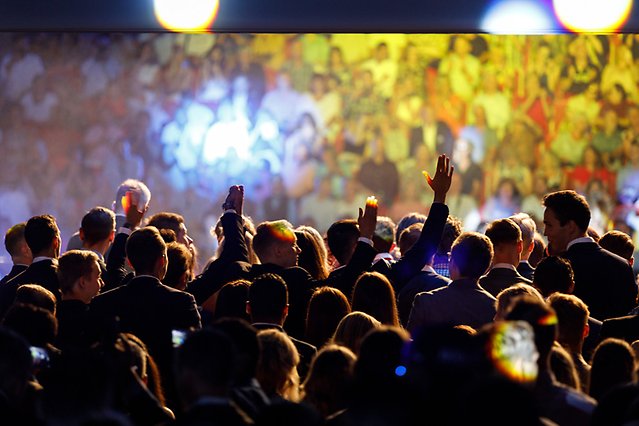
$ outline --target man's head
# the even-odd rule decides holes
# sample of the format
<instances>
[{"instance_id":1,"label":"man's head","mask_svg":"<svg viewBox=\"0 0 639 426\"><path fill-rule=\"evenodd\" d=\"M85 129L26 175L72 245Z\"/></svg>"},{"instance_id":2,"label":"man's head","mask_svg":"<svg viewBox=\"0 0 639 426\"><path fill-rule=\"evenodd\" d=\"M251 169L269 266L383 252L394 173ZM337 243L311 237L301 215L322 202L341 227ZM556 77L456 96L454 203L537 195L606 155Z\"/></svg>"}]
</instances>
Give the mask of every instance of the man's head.
<instances>
[{"instance_id":1,"label":"man's head","mask_svg":"<svg viewBox=\"0 0 639 426\"><path fill-rule=\"evenodd\" d=\"M373 242L375 249L379 252L390 252L395 244L395 231L396 225L390 217L384 216L378 216L375 229L373 236Z\"/></svg>"},{"instance_id":2,"label":"man's head","mask_svg":"<svg viewBox=\"0 0 639 426\"><path fill-rule=\"evenodd\" d=\"M399 236L398 240L398 244L401 255L405 255L408 250L415 244L421 235L423 223L414 223L403 230Z\"/></svg>"},{"instance_id":3,"label":"man's head","mask_svg":"<svg viewBox=\"0 0 639 426\"><path fill-rule=\"evenodd\" d=\"M256 278L249 287L247 306L247 310L252 322L268 322L283 325L288 313L288 292L286 283L279 275L268 273Z\"/></svg>"},{"instance_id":4,"label":"man's head","mask_svg":"<svg viewBox=\"0 0 639 426\"><path fill-rule=\"evenodd\" d=\"M437 248L437 254L442 255L446 255L450 253L453 242L461 235L463 231L462 222L459 218L449 215L447 218L441 238L439 244ZM454 182L457 179L453 179Z\"/></svg>"},{"instance_id":5,"label":"man's head","mask_svg":"<svg viewBox=\"0 0 639 426\"><path fill-rule=\"evenodd\" d=\"M521 256L521 260L528 260L534 248L534 239L536 231L536 224L533 218L526 213L521 212L509 217L513 221L519 226L522 235L523 245Z\"/></svg>"},{"instance_id":6,"label":"man's head","mask_svg":"<svg viewBox=\"0 0 639 426\"><path fill-rule=\"evenodd\" d=\"M24 284L19 286L16 292L14 303L21 303L33 305L47 310L54 315L56 314L56 308L57 300L54 294L49 290L37 284Z\"/></svg>"},{"instance_id":7,"label":"man's head","mask_svg":"<svg viewBox=\"0 0 639 426\"><path fill-rule=\"evenodd\" d=\"M59 256L61 244L60 233L55 218L50 215L42 215L32 217L28 220L25 227L24 236L27 244L31 250L33 257L44 256L56 258Z\"/></svg>"},{"instance_id":8,"label":"man's head","mask_svg":"<svg viewBox=\"0 0 639 426\"><path fill-rule=\"evenodd\" d=\"M167 251L168 263L167 272L162 280L163 284L180 290L184 290L188 281L190 280L190 273L193 260L193 256L189 250L184 245L175 241L167 244Z\"/></svg>"},{"instance_id":9,"label":"man's head","mask_svg":"<svg viewBox=\"0 0 639 426\"><path fill-rule=\"evenodd\" d=\"M452 280L463 278L473 279L475 280L482 276L487 270L491 263L493 255L493 247L489 238L485 235L475 232L463 232L455 241L451 249L451 258L450 271Z\"/></svg>"},{"instance_id":10,"label":"man's head","mask_svg":"<svg viewBox=\"0 0 639 426\"><path fill-rule=\"evenodd\" d=\"M574 191L570 190L563 190L547 194L542 201L546 209L544 213L544 221L545 229L544 234L548 239L550 254L557 254L567 250L568 243L573 240L587 235L588 226L591 218L590 208L585 198Z\"/></svg>"},{"instance_id":11,"label":"man's head","mask_svg":"<svg viewBox=\"0 0 639 426\"><path fill-rule=\"evenodd\" d=\"M522 238L520 229L513 220L507 218L496 220L490 223L486 229L485 233L492 243L494 250L494 254L493 263L508 263L516 266L519 262L522 249Z\"/></svg>"},{"instance_id":12,"label":"man's head","mask_svg":"<svg viewBox=\"0 0 639 426\"><path fill-rule=\"evenodd\" d=\"M86 250L71 250L66 252L59 258L57 274L60 285L60 289L64 300L80 300L88 304L94 296L98 294L103 285L98 257L94 252Z\"/></svg>"},{"instance_id":13,"label":"man's head","mask_svg":"<svg viewBox=\"0 0 639 426\"><path fill-rule=\"evenodd\" d=\"M589 310L586 304L580 299L573 295L558 293L554 293L547 300L548 304L555 310L558 321L558 341L569 349L581 351L583 343L589 332L588 320L589 314Z\"/></svg>"},{"instance_id":14,"label":"man's head","mask_svg":"<svg viewBox=\"0 0 639 426\"><path fill-rule=\"evenodd\" d=\"M352 219L343 219L335 222L327 229L327 245L332 254L341 266L347 264L350 260L357 244L360 233L357 221Z\"/></svg>"},{"instance_id":15,"label":"man's head","mask_svg":"<svg viewBox=\"0 0 639 426\"><path fill-rule=\"evenodd\" d=\"M160 233L157 228L151 226L147 226L134 231L127 240L125 249L128 260L135 271L136 275L151 275L156 277L161 280L165 277L168 262L166 245Z\"/></svg>"},{"instance_id":16,"label":"man's head","mask_svg":"<svg viewBox=\"0 0 639 426\"><path fill-rule=\"evenodd\" d=\"M300 250L296 242L296 236L291 224L288 221L282 220L270 221L263 222L256 228L256 232L253 238L252 245L254 251L262 263L271 263L285 268L297 266Z\"/></svg>"},{"instance_id":17,"label":"man's head","mask_svg":"<svg viewBox=\"0 0 639 426\"><path fill-rule=\"evenodd\" d=\"M416 223L425 223L427 219L427 216L421 213L417 212L410 212L403 216L398 222L396 226L396 235L398 240L403 230Z\"/></svg>"},{"instance_id":18,"label":"man's head","mask_svg":"<svg viewBox=\"0 0 639 426\"><path fill-rule=\"evenodd\" d=\"M533 278L533 284L541 293L545 298L556 292L567 294L572 294L574 287L574 275L572 267L569 261L557 256L549 256L542 259L537 266Z\"/></svg>"},{"instance_id":19,"label":"man's head","mask_svg":"<svg viewBox=\"0 0 639 426\"><path fill-rule=\"evenodd\" d=\"M147 226L155 226L158 230L167 229L172 230L175 234L177 239L176 241L184 245L189 249L193 243L193 241L188 234L184 219L181 215L169 212L161 212L152 216L148 219Z\"/></svg>"},{"instance_id":20,"label":"man's head","mask_svg":"<svg viewBox=\"0 0 639 426\"><path fill-rule=\"evenodd\" d=\"M612 230L605 233L598 241L599 245L603 248L627 260L631 266L634 264L634 255L635 247L631 237L624 232L617 230Z\"/></svg>"},{"instance_id":21,"label":"man's head","mask_svg":"<svg viewBox=\"0 0 639 426\"><path fill-rule=\"evenodd\" d=\"M141 181L134 179L128 179L120 184L116 192L116 197L113 203L113 209L116 214L124 215L125 213L122 204L122 198L130 191L133 195L133 199L138 205L139 209L143 210L149 204L151 197L151 193L147 186Z\"/></svg>"},{"instance_id":22,"label":"man's head","mask_svg":"<svg viewBox=\"0 0 639 426\"><path fill-rule=\"evenodd\" d=\"M79 234L85 248L90 248L107 241L109 243L113 241L115 232L115 214L110 210L103 207L96 207L88 211L82 219L81 226Z\"/></svg>"},{"instance_id":23,"label":"man's head","mask_svg":"<svg viewBox=\"0 0 639 426\"><path fill-rule=\"evenodd\" d=\"M4 240L5 249L11 257L14 264L22 264L29 265L32 260L32 255L31 250L26 242L24 234L25 234L26 223L22 222L13 226L6 232Z\"/></svg>"}]
</instances>

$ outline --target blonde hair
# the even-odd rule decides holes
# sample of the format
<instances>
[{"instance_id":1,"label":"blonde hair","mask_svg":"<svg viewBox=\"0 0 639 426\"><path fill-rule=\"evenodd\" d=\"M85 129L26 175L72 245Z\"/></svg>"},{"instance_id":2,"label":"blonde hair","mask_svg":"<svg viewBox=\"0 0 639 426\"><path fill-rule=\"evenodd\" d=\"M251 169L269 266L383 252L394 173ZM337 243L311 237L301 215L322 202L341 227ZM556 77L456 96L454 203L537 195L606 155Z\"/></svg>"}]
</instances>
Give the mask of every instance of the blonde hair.
<instances>
[{"instance_id":1,"label":"blonde hair","mask_svg":"<svg viewBox=\"0 0 639 426\"><path fill-rule=\"evenodd\" d=\"M299 402L299 376L297 369L300 359L297 349L288 335L276 329L266 329L258 332L257 336L261 346L261 352L256 373L256 377L263 389L269 397L278 395L285 399L296 402Z\"/></svg>"}]
</instances>

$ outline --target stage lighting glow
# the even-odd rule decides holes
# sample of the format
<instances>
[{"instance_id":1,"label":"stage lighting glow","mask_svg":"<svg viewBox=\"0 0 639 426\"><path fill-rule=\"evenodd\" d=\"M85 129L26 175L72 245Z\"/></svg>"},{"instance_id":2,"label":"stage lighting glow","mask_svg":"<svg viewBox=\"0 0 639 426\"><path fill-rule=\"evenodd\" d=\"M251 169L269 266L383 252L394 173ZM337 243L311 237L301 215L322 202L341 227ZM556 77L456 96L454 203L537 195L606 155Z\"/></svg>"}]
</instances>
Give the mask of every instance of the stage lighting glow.
<instances>
[{"instance_id":1,"label":"stage lighting glow","mask_svg":"<svg viewBox=\"0 0 639 426\"><path fill-rule=\"evenodd\" d=\"M259 129L260 131L260 135L264 140L268 141L272 141L276 139L279 135L279 128L277 122L273 120L264 120L260 125Z\"/></svg>"},{"instance_id":2,"label":"stage lighting glow","mask_svg":"<svg viewBox=\"0 0 639 426\"><path fill-rule=\"evenodd\" d=\"M248 131L245 125L238 121L232 121L230 122L218 122L212 125L208 131L205 138L203 150L203 161L208 164L212 164L219 160L228 157L231 150L234 150L238 158L243 160L248 159L250 155L251 139Z\"/></svg>"},{"instance_id":3,"label":"stage lighting glow","mask_svg":"<svg viewBox=\"0 0 639 426\"><path fill-rule=\"evenodd\" d=\"M556 16L562 24L568 29L575 32L613 32L619 30L625 23L629 16L632 6L632 0L553 0L553 4Z\"/></svg>"},{"instance_id":4,"label":"stage lighting glow","mask_svg":"<svg viewBox=\"0 0 639 426\"><path fill-rule=\"evenodd\" d=\"M533 34L547 32L555 27L551 11L547 10L540 2L528 0L516 0L514 1L504 0L492 4L488 11L484 16L481 22L481 27L484 31L495 34Z\"/></svg>"},{"instance_id":5,"label":"stage lighting glow","mask_svg":"<svg viewBox=\"0 0 639 426\"><path fill-rule=\"evenodd\" d=\"M157 20L163 27L171 31L180 32L205 32L209 30L211 25L215 19L219 6L219 0L154 0L154 9Z\"/></svg>"}]
</instances>

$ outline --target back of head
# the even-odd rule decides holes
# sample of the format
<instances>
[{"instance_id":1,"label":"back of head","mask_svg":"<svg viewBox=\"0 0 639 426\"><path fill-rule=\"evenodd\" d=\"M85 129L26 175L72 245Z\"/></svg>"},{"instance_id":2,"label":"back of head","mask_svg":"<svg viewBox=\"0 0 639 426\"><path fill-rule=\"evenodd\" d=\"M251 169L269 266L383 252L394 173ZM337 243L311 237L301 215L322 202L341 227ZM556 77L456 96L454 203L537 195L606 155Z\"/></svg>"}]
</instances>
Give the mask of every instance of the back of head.
<instances>
[{"instance_id":1,"label":"back of head","mask_svg":"<svg viewBox=\"0 0 639 426\"><path fill-rule=\"evenodd\" d=\"M554 293L547 300L548 304L555 310L558 321L558 341L562 344L575 347L585 338L584 331L587 324L589 313L587 305L580 299L576 296L567 294L558 293Z\"/></svg>"},{"instance_id":2,"label":"back of head","mask_svg":"<svg viewBox=\"0 0 639 426\"><path fill-rule=\"evenodd\" d=\"M107 209L103 207L96 207L88 211L83 217L81 223L81 235L85 244L92 245L101 242L110 238L115 230L115 215L112 210Z\"/></svg>"},{"instance_id":3,"label":"back of head","mask_svg":"<svg viewBox=\"0 0 639 426\"><path fill-rule=\"evenodd\" d=\"M417 241L421 235L421 232L423 227L423 223L416 223L409 226L402 231L398 238L398 246L401 254L404 255Z\"/></svg>"},{"instance_id":4,"label":"back of head","mask_svg":"<svg viewBox=\"0 0 639 426\"><path fill-rule=\"evenodd\" d=\"M5 234L4 243L5 248L9 255L13 257L19 255L20 246L25 239L25 231L26 223L22 222L13 226L9 228Z\"/></svg>"},{"instance_id":5,"label":"back of head","mask_svg":"<svg viewBox=\"0 0 639 426\"><path fill-rule=\"evenodd\" d=\"M249 317L246 311L246 303L248 299L250 282L245 280L237 280L225 284L219 291L218 294L213 319L228 317L239 318L248 321Z\"/></svg>"},{"instance_id":6,"label":"back of head","mask_svg":"<svg viewBox=\"0 0 639 426\"><path fill-rule=\"evenodd\" d=\"M171 229L177 236L180 231L180 225L184 223L184 218L180 215L176 213L168 212L159 212L149 217L147 222L147 226L155 226L158 230L167 229Z\"/></svg>"},{"instance_id":7,"label":"back of head","mask_svg":"<svg viewBox=\"0 0 639 426\"><path fill-rule=\"evenodd\" d=\"M301 251L298 257L298 265L307 271L315 279L319 280L324 279L328 276L327 255L326 249L318 231L310 231L311 227L306 227L302 229L299 228L294 231L297 238L297 244Z\"/></svg>"},{"instance_id":8,"label":"back of head","mask_svg":"<svg viewBox=\"0 0 639 426\"><path fill-rule=\"evenodd\" d=\"M572 293L574 286L574 274L570 262L558 256L549 256L542 259L537 266L533 278L533 284L541 293L545 298L556 292L568 294Z\"/></svg>"},{"instance_id":9,"label":"back of head","mask_svg":"<svg viewBox=\"0 0 639 426\"><path fill-rule=\"evenodd\" d=\"M538 232L536 232L533 239L534 246L532 251L528 260L532 267L536 267L540 261L544 258L546 249L546 243L542 235Z\"/></svg>"},{"instance_id":10,"label":"back of head","mask_svg":"<svg viewBox=\"0 0 639 426\"><path fill-rule=\"evenodd\" d=\"M285 333L275 329L267 329L259 331L257 335L261 346L261 351L257 371L257 379L266 393L271 397L277 395L294 401L298 399L299 376L297 374L297 366L300 361L299 355L297 350L291 339Z\"/></svg>"},{"instance_id":11,"label":"back of head","mask_svg":"<svg viewBox=\"0 0 639 426\"><path fill-rule=\"evenodd\" d=\"M261 223L257 226L255 234L252 241L252 247L255 253L262 263L266 263L265 259L269 259L272 255L273 247L277 244L283 242L289 242L295 240L296 237L291 224L285 220L279 220L277 221L266 221Z\"/></svg>"},{"instance_id":12,"label":"back of head","mask_svg":"<svg viewBox=\"0 0 639 426\"><path fill-rule=\"evenodd\" d=\"M351 257L360 235L359 229L356 221L352 219L343 219L335 222L327 229L327 243L330 251L337 261L342 265L346 264Z\"/></svg>"},{"instance_id":13,"label":"back of head","mask_svg":"<svg viewBox=\"0 0 639 426\"><path fill-rule=\"evenodd\" d=\"M633 382L635 378L635 363L634 352L629 344L623 340L612 338L605 338L595 349L592 356L590 389L589 394L594 398L598 400L614 387L626 383Z\"/></svg>"},{"instance_id":14,"label":"back of head","mask_svg":"<svg viewBox=\"0 0 639 426\"><path fill-rule=\"evenodd\" d=\"M24 284L17 288L14 303L21 303L28 304L45 309L54 315L55 315L57 302L54 294L49 290L39 285L33 284Z\"/></svg>"},{"instance_id":15,"label":"back of head","mask_svg":"<svg viewBox=\"0 0 639 426\"><path fill-rule=\"evenodd\" d=\"M148 226L134 231L127 240L126 245L126 254L137 275L149 274L154 271L157 261L161 258L166 255L166 245L157 228Z\"/></svg>"},{"instance_id":16,"label":"back of head","mask_svg":"<svg viewBox=\"0 0 639 426\"><path fill-rule=\"evenodd\" d=\"M559 222L562 226L572 220L582 232L586 232L590 223L591 215L590 209L585 197L572 190L563 190L550 193L545 195L542 201L544 206L552 211Z\"/></svg>"},{"instance_id":17,"label":"back of head","mask_svg":"<svg viewBox=\"0 0 639 426\"><path fill-rule=\"evenodd\" d=\"M633 258L635 248L631 237L627 234L621 231L616 230L612 230L607 232L600 238L598 242L601 247L629 261Z\"/></svg>"},{"instance_id":18,"label":"back of head","mask_svg":"<svg viewBox=\"0 0 639 426\"><path fill-rule=\"evenodd\" d=\"M358 311L353 311L340 320L333 336L332 341L337 344L345 346L352 350L355 354L359 353L360 344L362 339L366 333L375 328L381 327L381 322L376 319L372 316L364 312Z\"/></svg>"},{"instance_id":19,"label":"back of head","mask_svg":"<svg viewBox=\"0 0 639 426\"><path fill-rule=\"evenodd\" d=\"M306 327L305 340L317 347L320 347L331 338L341 319L351 311L351 306L346 296L338 289L327 286L323 286L316 289L311 296L308 305L306 321Z\"/></svg>"},{"instance_id":20,"label":"back of head","mask_svg":"<svg viewBox=\"0 0 639 426\"><path fill-rule=\"evenodd\" d=\"M234 385L245 386L249 381L255 377L257 367L261 348L259 341L257 337L258 330L247 321L239 318L231 317L225 317L215 320L212 324L213 328L220 330L224 333L233 341L236 351L236 367Z\"/></svg>"},{"instance_id":21,"label":"back of head","mask_svg":"<svg viewBox=\"0 0 639 426\"><path fill-rule=\"evenodd\" d=\"M383 275L377 272L364 272L357 280L353 289L352 302L352 310L366 312L379 320L382 324L399 326L395 293L389 280Z\"/></svg>"},{"instance_id":22,"label":"back of head","mask_svg":"<svg viewBox=\"0 0 639 426\"><path fill-rule=\"evenodd\" d=\"M495 250L497 250L503 247L510 247L508 248L516 247L517 244L522 241L522 235L519 226L511 219L506 218L504 219L499 219L492 222L486 228L485 233L491 241Z\"/></svg>"},{"instance_id":23,"label":"back of head","mask_svg":"<svg viewBox=\"0 0 639 426\"><path fill-rule=\"evenodd\" d=\"M390 217L384 216L378 216L374 233L373 238L374 247L380 252L389 252L395 242L395 230L396 226Z\"/></svg>"},{"instance_id":24,"label":"back of head","mask_svg":"<svg viewBox=\"0 0 639 426\"><path fill-rule=\"evenodd\" d=\"M286 283L279 275L268 273L258 277L250 284L248 294L248 302L250 309L250 314L252 322L273 321L278 322L288 304L288 292Z\"/></svg>"},{"instance_id":25,"label":"back of head","mask_svg":"<svg viewBox=\"0 0 639 426\"><path fill-rule=\"evenodd\" d=\"M34 257L39 255L45 252L53 245L55 240L60 237L59 231L54 217L50 215L41 215L32 217L28 220L25 226L24 236L27 243L32 252Z\"/></svg>"},{"instance_id":26,"label":"back of head","mask_svg":"<svg viewBox=\"0 0 639 426\"><path fill-rule=\"evenodd\" d=\"M190 273L193 261L193 256L186 246L180 243L174 241L166 244L167 250L168 266L167 271L162 281L165 285L181 290L184 290L186 283L191 280Z\"/></svg>"},{"instance_id":27,"label":"back of head","mask_svg":"<svg viewBox=\"0 0 639 426\"><path fill-rule=\"evenodd\" d=\"M473 279L477 279L483 275L487 270L491 263L493 255L493 246L489 238L485 235L475 232L463 232L455 241L451 249L451 263L455 265L461 277Z\"/></svg>"},{"instance_id":28,"label":"back of head","mask_svg":"<svg viewBox=\"0 0 639 426\"><path fill-rule=\"evenodd\" d=\"M187 404L196 402L192 399L204 396L222 397L227 396L234 377L236 351L232 340L221 331L213 329L201 329L189 335L184 342L176 351L175 361L176 383ZM209 391L204 395L200 394L203 387Z\"/></svg>"},{"instance_id":29,"label":"back of head","mask_svg":"<svg viewBox=\"0 0 639 426\"><path fill-rule=\"evenodd\" d=\"M539 353L539 363L540 369L544 369L548 367L549 355L557 334L557 318L553 309L544 302L535 297L527 295L523 295L515 298L511 304L505 316L505 320L520 320L528 323L533 327L535 338L535 344Z\"/></svg>"},{"instance_id":30,"label":"back of head","mask_svg":"<svg viewBox=\"0 0 639 426\"><path fill-rule=\"evenodd\" d=\"M521 212L509 217L512 221L516 223L520 229L524 248L528 248L533 241L537 228L536 224L533 218L526 213Z\"/></svg>"},{"instance_id":31,"label":"back of head","mask_svg":"<svg viewBox=\"0 0 639 426\"><path fill-rule=\"evenodd\" d=\"M151 197L151 193L147 186L141 181L134 179L127 179L119 185L116 192L116 196L113 205L113 209L116 214L124 214L122 203L122 199L128 191L134 193L139 207L146 206L149 204Z\"/></svg>"},{"instance_id":32,"label":"back of head","mask_svg":"<svg viewBox=\"0 0 639 426\"><path fill-rule=\"evenodd\" d=\"M397 222L396 229L396 235L399 236L405 229L414 224L419 223L423 224L427 221L427 216L421 213L416 212L412 212L405 215Z\"/></svg>"},{"instance_id":33,"label":"back of head","mask_svg":"<svg viewBox=\"0 0 639 426\"><path fill-rule=\"evenodd\" d=\"M530 285L522 283L518 283L502 290L496 295L496 309L495 320L503 320L513 300L517 297L523 295L529 295L543 301L543 297L539 291L534 287Z\"/></svg>"},{"instance_id":34,"label":"back of head","mask_svg":"<svg viewBox=\"0 0 639 426\"><path fill-rule=\"evenodd\" d=\"M437 254L445 255L451 252L452 246L454 242L463 232L462 221L458 218L454 216L449 215L446 221L442 235L437 250Z\"/></svg>"},{"instance_id":35,"label":"back of head","mask_svg":"<svg viewBox=\"0 0 639 426\"><path fill-rule=\"evenodd\" d=\"M59 258L58 263L57 275L61 291L63 295L70 294L73 290L75 285L80 278L88 276L91 274L94 266L99 260L97 256L94 252L86 250L71 250L66 252Z\"/></svg>"},{"instance_id":36,"label":"back of head","mask_svg":"<svg viewBox=\"0 0 639 426\"><path fill-rule=\"evenodd\" d=\"M33 346L45 347L53 342L57 334L57 322L56 318L50 311L33 305L20 303L14 303L6 313L3 319L2 324L20 334Z\"/></svg>"}]
</instances>

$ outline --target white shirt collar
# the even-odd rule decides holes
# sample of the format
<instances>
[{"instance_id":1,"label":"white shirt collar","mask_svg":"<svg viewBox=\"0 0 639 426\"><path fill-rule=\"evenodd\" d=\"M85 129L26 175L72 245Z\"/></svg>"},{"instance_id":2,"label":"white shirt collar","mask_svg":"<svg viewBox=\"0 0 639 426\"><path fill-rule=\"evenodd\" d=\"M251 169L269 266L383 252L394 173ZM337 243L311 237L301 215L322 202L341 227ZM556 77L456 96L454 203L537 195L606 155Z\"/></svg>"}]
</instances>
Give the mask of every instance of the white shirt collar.
<instances>
[{"instance_id":1,"label":"white shirt collar","mask_svg":"<svg viewBox=\"0 0 639 426\"><path fill-rule=\"evenodd\" d=\"M591 237L588 236L584 237L576 238L568 243L566 249L568 250L572 245L581 243L596 242Z\"/></svg>"},{"instance_id":2,"label":"white shirt collar","mask_svg":"<svg viewBox=\"0 0 639 426\"><path fill-rule=\"evenodd\" d=\"M509 269L515 271L516 271L516 267L514 265L507 263L496 263L490 268L492 269L490 270L499 268L504 269Z\"/></svg>"},{"instance_id":3,"label":"white shirt collar","mask_svg":"<svg viewBox=\"0 0 639 426\"><path fill-rule=\"evenodd\" d=\"M40 256L33 258L32 263L34 263L46 260L53 259L52 257L43 256Z\"/></svg>"},{"instance_id":4,"label":"white shirt collar","mask_svg":"<svg viewBox=\"0 0 639 426\"><path fill-rule=\"evenodd\" d=\"M422 269L422 271L427 272L429 272L436 273L436 272L432 266L430 265L425 265Z\"/></svg>"},{"instance_id":5,"label":"white shirt collar","mask_svg":"<svg viewBox=\"0 0 639 426\"><path fill-rule=\"evenodd\" d=\"M373 263L374 263L382 259L392 261L394 260L393 256L389 253L387 252L383 252L385 253L378 253L374 258Z\"/></svg>"}]
</instances>

